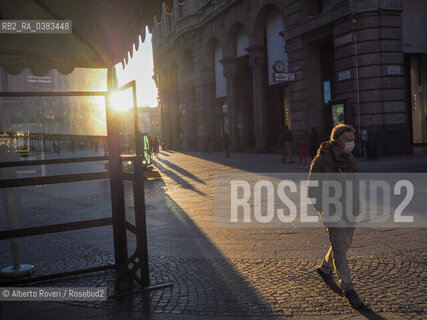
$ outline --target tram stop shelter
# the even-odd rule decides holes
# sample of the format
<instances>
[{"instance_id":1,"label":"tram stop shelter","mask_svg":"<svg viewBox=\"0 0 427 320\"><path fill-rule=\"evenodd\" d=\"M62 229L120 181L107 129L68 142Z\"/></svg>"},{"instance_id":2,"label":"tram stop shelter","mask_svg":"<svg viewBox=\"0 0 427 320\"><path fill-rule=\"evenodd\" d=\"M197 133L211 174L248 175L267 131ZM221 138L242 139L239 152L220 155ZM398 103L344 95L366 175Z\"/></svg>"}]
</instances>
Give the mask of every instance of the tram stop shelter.
<instances>
[{"instance_id":1,"label":"tram stop shelter","mask_svg":"<svg viewBox=\"0 0 427 320\"><path fill-rule=\"evenodd\" d=\"M116 269L116 291L120 293L133 291L135 282L150 290L145 212L143 165L142 161L144 152L143 141L138 127L135 82L131 82L118 89L113 67L118 63L126 61L134 45L138 46L140 34L144 42L146 27L151 28L156 16L160 18L163 5L168 10L172 8L173 0L25 0L1 0L0 5L0 17L1 21L16 20L72 20L72 33L0 33L0 63L9 74L19 74L25 68L29 68L34 75L42 76L54 68L63 74L69 74L76 68L100 68L107 69L107 91L68 91L0 92L0 97L81 97L100 96L105 97L107 135L103 137L83 136L76 137L56 135L52 137L45 135L45 139L107 142L108 146L108 155L92 157L0 162L0 168L96 161L108 161L108 171L80 173L52 176L6 179L0 179L0 189L9 188L106 179L110 179L112 215L108 218L0 231L0 240L5 241L10 239L107 226L112 226L114 241L114 264L39 277L28 277L10 282L9 285L110 269ZM119 123L115 118L109 97L113 91L129 89L133 90L134 132L135 154L125 156L121 154ZM135 225L126 221L123 184L125 180L133 182L135 213ZM136 250L132 255L128 255L127 240L127 232L135 233L136 237ZM123 172L122 161L133 161L133 172ZM42 133L31 133L31 139L37 139Z\"/></svg>"}]
</instances>

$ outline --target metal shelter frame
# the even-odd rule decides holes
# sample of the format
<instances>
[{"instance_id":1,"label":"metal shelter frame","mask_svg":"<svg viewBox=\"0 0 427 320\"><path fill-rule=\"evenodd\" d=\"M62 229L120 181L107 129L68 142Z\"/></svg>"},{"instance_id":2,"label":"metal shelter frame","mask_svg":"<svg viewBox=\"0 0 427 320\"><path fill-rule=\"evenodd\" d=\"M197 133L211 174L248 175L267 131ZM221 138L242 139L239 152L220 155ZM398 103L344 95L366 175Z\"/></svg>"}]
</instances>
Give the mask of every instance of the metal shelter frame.
<instances>
[{"instance_id":1,"label":"metal shelter frame","mask_svg":"<svg viewBox=\"0 0 427 320\"><path fill-rule=\"evenodd\" d=\"M144 168L142 163L144 156L143 136L139 134L136 95L136 83L133 81L117 89L113 66L109 66L107 74L108 91L53 91L21 92L0 92L0 97L50 97L101 96L105 97L107 128L107 136L96 137L97 141L108 141L108 156L103 156L22 161L0 162L0 168L24 166L58 164L107 160L109 164L109 171L93 172L39 177L8 179L0 180L0 189L18 187L100 180L110 180L112 217L106 218L18 229L4 231L0 231L0 240L4 240L77 230L108 226L113 226L115 264L107 265L48 275L20 279L1 284L4 286L8 286L46 280L75 275L112 269L117 271L115 288L118 295L133 293L135 281L141 285L144 291L170 286L171 283L163 284L150 287L145 208L144 183ZM115 91L122 91L132 88L135 144L135 156L121 156L120 125L111 105L110 96ZM123 181L133 182L135 213L135 226L126 221ZM127 237L127 231L136 235L136 251L128 258ZM122 164L124 160L133 162L134 172L123 172ZM68 140L71 135L55 135L55 141L62 136L62 140ZM83 141L86 136L80 136ZM90 140L95 138L87 136Z\"/></svg>"}]
</instances>

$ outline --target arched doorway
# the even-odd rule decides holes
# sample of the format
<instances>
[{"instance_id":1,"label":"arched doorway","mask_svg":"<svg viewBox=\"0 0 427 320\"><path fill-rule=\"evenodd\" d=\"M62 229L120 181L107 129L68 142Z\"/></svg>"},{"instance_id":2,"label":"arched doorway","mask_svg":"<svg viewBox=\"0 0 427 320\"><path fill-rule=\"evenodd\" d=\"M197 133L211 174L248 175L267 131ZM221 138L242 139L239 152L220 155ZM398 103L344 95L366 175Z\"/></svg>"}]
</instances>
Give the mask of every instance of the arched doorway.
<instances>
[{"instance_id":1,"label":"arched doorway","mask_svg":"<svg viewBox=\"0 0 427 320\"><path fill-rule=\"evenodd\" d=\"M180 86L180 91L181 103L180 108L182 129L184 137L182 143L182 147L186 150L195 150L197 147L197 111L195 107L195 84L192 76L194 69L193 53L191 49L187 49L183 51L181 60L182 68L179 76Z\"/></svg>"},{"instance_id":2,"label":"arched doorway","mask_svg":"<svg viewBox=\"0 0 427 320\"><path fill-rule=\"evenodd\" d=\"M237 139L240 149L244 151L252 151L255 147L254 113L253 106L253 88L252 69L249 63L249 55L247 50L250 46L248 33L242 24L236 24L231 29L228 38L226 51L227 59L227 63L229 66L229 79L226 81L234 81L233 87L229 87L228 95L234 95L233 101L235 110L235 125L237 133Z\"/></svg>"},{"instance_id":3,"label":"arched doorway","mask_svg":"<svg viewBox=\"0 0 427 320\"><path fill-rule=\"evenodd\" d=\"M263 88L254 91L254 101L259 98L259 102L258 113L263 115L262 132L265 146L270 148L279 145L280 141L280 136L285 124L291 127L291 112L288 100L288 81L276 76L277 73L288 73L288 66L287 55L285 49L283 16L278 8L273 5L266 5L260 12L256 21L253 38L250 49L250 53L256 54L258 60L265 60L261 62L257 61L257 78L254 79L254 90L255 88L255 83ZM260 64L264 64L262 70L258 69Z\"/></svg>"},{"instance_id":4,"label":"arched doorway","mask_svg":"<svg viewBox=\"0 0 427 320\"><path fill-rule=\"evenodd\" d=\"M217 120L216 135L221 136L225 131L229 132L228 106L227 103L227 81L224 75L224 68L222 62L224 57L222 48L217 41L215 45L213 64L214 63L215 90L215 105L217 113Z\"/></svg>"},{"instance_id":5,"label":"arched doorway","mask_svg":"<svg viewBox=\"0 0 427 320\"><path fill-rule=\"evenodd\" d=\"M289 104L287 102L288 88L286 82L280 82L276 76L278 72L285 73L289 72L287 55L285 52L284 29L283 16L276 10L272 10L267 17L265 36L266 42L268 63L267 64L269 80L269 84L267 92L268 97L271 99L269 105L272 110L267 113L267 123L271 124L269 134L269 141L270 145L278 145L280 142L280 136L285 124L291 129L291 126Z\"/></svg>"},{"instance_id":6,"label":"arched doorway","mask_svg":"<svg viewBox=\"0 0 427 320\"><path fill-rule=\"evenodd\" d=\"M205 140L204 151L222 150L221 140L224 130L228 130L227 107L227 97L226 80L224 76L224 70L221 62L223 59L223 51L219 42L215 37L209 40L205 53L204 62L204 66L202 70L202 76L205 107Z\"/></svg>"}]
</instances>

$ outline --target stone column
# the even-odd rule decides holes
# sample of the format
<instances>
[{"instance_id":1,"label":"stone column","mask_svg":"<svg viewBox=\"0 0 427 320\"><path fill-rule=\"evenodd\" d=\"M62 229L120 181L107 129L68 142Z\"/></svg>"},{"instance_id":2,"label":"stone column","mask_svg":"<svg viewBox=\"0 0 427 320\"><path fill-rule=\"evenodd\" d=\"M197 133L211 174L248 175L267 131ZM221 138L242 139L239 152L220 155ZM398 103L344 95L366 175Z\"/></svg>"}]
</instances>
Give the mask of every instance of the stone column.
<instances>
[{"instance_id":1,"label":"stone column","mask_svg":"<svg viewBox=\"0 0 427 320\"><path fill-rule=\"evenodd\" d=\"M159 100L160 114L160 124L161 128L160 130L161 134L161 138L163 141L165 140L167 135L166 132L166 116L164 98L160 98Z\"/></svg>"},{"instance_id":2,"label":"stone column","mask_svg":"<svg viewBox=\"0 0 427 320\"><path fill-rule=\"evenodd\" d=\"M406 152L411 143L410 138L410 127L407 116L407 108L405 99L406 93L404 54L402 50L402 23L400 2L381 1L380 6L388 6L388 10L383 10L370 2L364 2L357 5L355 9L357 13L354 18L342 19L333 24L335 67L337 80L335 88L337 98L343 98L350 97L351 107L350 122L356 126L358 138L357 145L361 147L361 130L368 130L368 139L378 144L377 151L379 155L402 154Z\"/></svg>"},{"instance_id":3,"label":"stone column","mask_svg":"<svg viewBox=\"0 0 427 320\"><path fill-rule=\"evenodd\" d=\"M228 116L229 128L228 128L231 141L231 147L233 151L239 151L241 150L237 124L237 111L238 105L237 94L237 59L233 58L229 58L221 61L224 67L224 74L227 79L227 100Z\"/></svg>"},{"instance_id":4,"label":"stone column","mask_svg":"<svg viewBox=\"0 0 427 320\"><path fill-rule=\"evenodd\" d=\"M165 135L163 138L167 146L167 148L172 148L172 141L171 120L172 116L171 111L171 105L170 92L165 90L164 95L164 105L163 103L164 111L164 115L165 119L164 124L164 129Z\"/></svg>"},{"instance_id":5,"label":"stone column","mask_svg":"<svg viewBox=\"0 0 427 320\"><path fill-rule=\"evenodd\" d=\"M266 48L263 46L253 46L246 49L249 53L250 66L252 67L253 81L253 97L254 119L256 150L258 152L267 152L269 148L268 147L266 129L267 129L266 116L267 101L266 100L267 83L266 62Z\"/></svg>"},{"instance_id":6,"label":"stone column","mask_svg":"<svg viewBox=\"0 0 427 320\"><path fill-rule=\"evenodd\" d=\"M181 146L183 150L188 150L189 144L190 135L189 124L189 109L190 107L188 90L187 84L183 85L181 85L180 96L180 100L182 108L180 111L181 113L181 131L183 134L183 139L182 144Z\"/></svg>"},{"instance_id":7,"label":"stone column","mask_svg":"<svg viewBox=\"0 0 427 320\"><path fill-rule=\"evenodd\" d=\"M162 141L166 143L167 148L173 148L172 133L172 127L171 125L173 120L172 103L172 99L171 95L172 93L170 89L170 79L165 76L161 76L159 83L159 91L160 103L162 107L161 129L162 133Z\"/></svg>"},{"instance_id":8,"label":"stone column","mask_svg":"<svg viewBox=\"0 0 427 320\"><path fill-rule=\"evenodd\" d=\"M168 147L171 149L176 149L176 139L174 136L174 131L176 127L176 116L174 100L174 95L172 90L168 90L167 99L166 111L167 113L167 125L166 129L168 134Z\"/></svg>"},{"instance_id":9,"label":"stone column","mask_svg":"<svg viewBox=\"0 0 427 320\"><path fill-rule=\"evenodd\" d=\"M206 68L201 71L202 75L203 90L204 112L205 118L204 116L205 134L203 144L203 150L207 152L208 144L209 140L211 136L215 136L214 128L216 124L217 118L216 109L214 105L214 87L213 68Z\"/></svg>"},{"instance_id":10,"label":"stone column","mask_svg":"<svg viewBox=\"0 0 427 320\"><path fill-rule=\"evenodd\" d=\"M180 101L180 95L178 87L174 87L176 88L172 89L170 103L172 119L171 125L172 127L172 139L173 149L178 150L182 149L181 142L182 144L181 137L181 128Z\"/></svg>"}]
</instances>

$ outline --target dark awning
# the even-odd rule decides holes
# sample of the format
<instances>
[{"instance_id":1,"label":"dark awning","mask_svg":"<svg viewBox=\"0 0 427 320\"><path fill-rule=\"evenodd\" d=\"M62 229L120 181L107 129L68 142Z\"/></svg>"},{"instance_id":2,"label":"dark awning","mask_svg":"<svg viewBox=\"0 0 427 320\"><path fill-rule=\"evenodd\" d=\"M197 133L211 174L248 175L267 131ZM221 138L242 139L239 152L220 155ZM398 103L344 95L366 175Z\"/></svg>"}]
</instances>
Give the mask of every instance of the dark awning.
<instances>
[{"instance_id":1,"label":"dark awning","mask_svg":"<svg viewBox=\"0 0 427 320\"><path fill-rule=\"evenodd\" d=\"M139 42L138 35L145 39L145 26L152 27L154 16L160 17L163 1L168 11L171 7L174 0L0 0L0 19L7 20L72 20L72 34L0 34L0 65L4 66L8 73L15 74L20 73L24 67L29 67L36 75L42 75L51 69L56 69L65 74L71 72L74 67L86 67L105 68L127 59L128 51L132 54L132 45L138 46Z\"/></svg>"}]
</instances>

